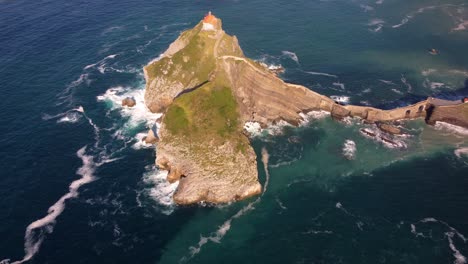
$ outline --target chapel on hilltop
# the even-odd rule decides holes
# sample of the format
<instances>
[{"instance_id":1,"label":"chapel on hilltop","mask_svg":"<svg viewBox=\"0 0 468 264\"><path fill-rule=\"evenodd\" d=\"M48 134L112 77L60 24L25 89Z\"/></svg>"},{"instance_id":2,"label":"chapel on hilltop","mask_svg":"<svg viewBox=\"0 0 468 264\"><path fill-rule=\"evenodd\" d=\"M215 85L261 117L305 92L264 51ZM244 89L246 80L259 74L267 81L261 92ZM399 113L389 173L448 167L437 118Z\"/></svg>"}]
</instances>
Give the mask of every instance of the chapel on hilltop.
<instances>
[{"instance_id":1,"label":"chapel on hilltop","mask_svg":"<svg viewBox=\"0 0 468 264\"><path fill-rule=\"evenodd\" d=\"M211 11L209 11L209 13L204 17L203 22L203 26L202 30L208 31L212 31L216 30L217 20L217 18L213 15Z\"/></svg>"}]
</instances>

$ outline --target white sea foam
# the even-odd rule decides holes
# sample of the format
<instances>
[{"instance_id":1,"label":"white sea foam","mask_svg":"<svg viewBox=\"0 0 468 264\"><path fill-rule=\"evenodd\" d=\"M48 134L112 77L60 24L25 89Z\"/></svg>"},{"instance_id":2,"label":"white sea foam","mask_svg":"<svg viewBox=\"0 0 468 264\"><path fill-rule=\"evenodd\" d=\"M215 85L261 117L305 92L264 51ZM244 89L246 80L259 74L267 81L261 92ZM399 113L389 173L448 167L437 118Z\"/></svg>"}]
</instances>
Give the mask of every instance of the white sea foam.
<instances>
[{"instance_id":1,"label":"white sea foam","mask_svg":"<svg viewBox=\"0 0 468 264\"><path fill-rule=\"evenodd\" d=\"M422 70L421 74L424 76L428 76L438 71L435 69L430 68L428 69Z\"/></svg>"},{"instance_id":2,"label":"white sea foam","mask_svg":"<svg viewBox=\"0 0 468 264\"><path fill-rule=\"evenodd\" d=\"M306 125L310 123L311 121L315 120L319 120L324 118L330 116L330 112L329 112L321 110L319 111L312 111L305 113L299 113L300 117L301 115L302 120L300 124L301 125Z\"/></svg>"},{"instance_id":3,"label":"white sea foam","mask_svg":"<svg viewBox=\"0 0 468 264\"><path fill-rule=\"evenodd\" d=\"M342 151L343 155L349 160L351 160L355 159L356 147L356 145L354 141L350 140L346 140L344 143Z\"/></svg>"},{"instance_id":4,"label":"white sea foam","mask_svg":"<svg viewBox=\"0 0 468 264\"><path fill-rule=\"evenodd\" d=\"M273 135L282 135L285 127L292 127L293 125L283 120L281 120L276 123L276 124L270 126L265 130L268 134Z\"/></svg>"},{"instance_id":5,"label":"white sea foam","mask_svg":"<svg viewBox=\"0 0 468 264\"><path fill-rule=\"evenodd\" d=\"M390 85L397 85L393 82L388 80L379 79L380 82Z\"/></svg>"},{"instance_id":6,"label":"white sea foam","mask_svg":"<svg viewBox=\"0 0 468 264\"><path fill-rule=\"evenodd\" d=\"M72 98L74 90L74 89L82 84L84 84L88 86L90 85L91 81L89 78L89 74L88 73L84 73L79 76L79 78L73 81L61 92L57 95L59 102L56 104L59 105L66 103L71 104L72 102Z\"/></svg>"},{"instance_id":7,"label":"white sea foam","mask_svg":"<svg viewBox=\"0 0 468 264\"><path fill-rule=\"evenodd\" d=\"M330 98L339 103L345 104L349 104L350 100L350 97L348 96L343 96L334 95L330 96Z\"/></svg>"},{"instance_id":8,"label":"white sea foam","mask_svg":"<svg viewBox=\"0 0 468 264\"><path fill-rule=\"evenodd\" d=\"M462 20L455 26L457 27L452 28L452 31L460 31L467 30L468 28L468 21L466 20Z\"/></svg>"},{"instance_id":9,"label":"white sea foam","mask_svg":"<svg viewBox=\"0 0 468 264\"><path fill-rule=\"evenodd\" d=\"M77 107L79 108L75 108L62 113L56 115L42 114L41 118L46 121L49 120L54 119L58 119L56 123L75 123L79 121L81 117L81 114L85 112L84 111L82 106Z\"/></svg>"},{"instance_id":10,"label":"white sea foam","mask_svg":"<svg viewBox=\"0 0 468 264\"><path fill-rule=\"evenodd\" d=\"M402 94L404 93L399 90L395 88L392 88L391 90L396 93L401 95Z\"/></svg>"},{"instance_id":11,"label":"white sea foam","mask_svg":"<svg viewBox=\"0 0 468 264\"><path fill-rule=\"evenodd\" d=\"M309 71L305 71L305 73L312 75L326 76L327 77L338 78L338 76L336 75L331 74L327 73L319 72Z\"/></svg>"},{"instance_id":12,"label":"white sea foam","mask_svg":"<svg viewBox=\"0 0 468 264\"><path fill-rule=\"evenodd\" d=\"M83 70L87 70L92 68L96 68L101 74L104 74L106 70L106 62L111 59L113 59L119 54L113 54L109 55L95 63L87 65L83 68Z\"/></svg>"},{"instance_id":13,"label":"white sea foam","mask_svg":"<svg viewBox=\"0 0 468 264\"><path fill-rule=\"evenodd\" d=\"M147 144L144 140L144 139L147 135L147 132L142 132L144 133L137 133L135 136L136 141L132 146L132 148L137 149L144 149L153 148L153 145L151 144Z\"/></svg>"},{"instance_id":14,"label":"white sea foam","mask_svg":"<svg viewBox=\"0 0 468 264\"><path fill-rule=\"evenodd\" d=\"M402 149L408 148L406 143L402 138L404 137L392 137L385 133L384 133L379 129L375 127L373 128L365 128L360 130L360 133L364 136L380 143L384 146L388 148L395 149L393 148Z\"/></svg>"},{"instance_id":15,"label":"white sea foam","mask_svg":"<svg viewBox=\"0 0 468 264\"><path fill-rule=\"evenodd\" d=\"M144 173L143 177L143 181L151 187L146 190L149 196L161 206L161 212L167 215L169 215L175 210L176 206L173 200L173 196L178 186L179 182L169 183L167 180L168 171L160 170L153 166L151 169Z\"/></svg>"},{"instance_id":16,"label":"white sea foam","mask_svg":"<svg viewBox=\"0 0 468 264\"><path fill-rule=\"evenodd\" d=\"M245 206L241 209L234 215L227 220L220 226L218 228L214 233L207 237L201 236L199 241L196 246L192 246L189 248L190 252L190 257L183 257L180 262L185 262L189 260L194 256L199 253L204 245L210 241L216 243L220 243L225 234L229 231L231 227L232 221L239 218L248 212L255 209L254 205L258 203L261 199L267 190L269 183L270 176L268 168L269 156L268 151L264 148L262 148L262 161L264 169L266 174L266 178L263 189L262 195L252 202Z\"/></svg>"},{"instance_id":17,"label":"white sea foam","mask_svg":"<svg viewBox=\"0 0 468 264\"><path fill-rule=\"evenodd\" d=\"M437 89L442 87L446 85L445 84L440 82L430 82L430 85L431 89Z\"/></svg>"},{"instance_id":18,"label":"white sea foam","mask_svg":"<svg viewBox=\"0 0 468 264\"><path fill-rule=\"evenodd\" d=\"M433 10L448 7L457 7L457 5L451 4L443 4L441 5L437 5L422 7L415 11L409 13L401 20L399 24L396 24L391 27L393 28L398 28L406 24L416 16L430 10Z\"/></svg>"},{"instance_id":19,"label":"white sea foam","mask_svg":"<svg viewBox=\"0 0 468 264\"><path fill-rule=\"evenodd\" d=\"M426 236L421 232L417 232L415 223L410 225L411 229L411 233L415 235L416 237L420 237L427 238L427 236Z\"/></svg>"},{"instance_id":20,"label":"white sea foam","mask_svg":"<svg viewBox=\"0 0 468 264\"><path fill-rule=\"evenodd\" d=\"M374 10L375 9L371 6L363 4L360 5L360 6L365 12L369 12Z\"/></svg>"},{"instance_id":21,"label":"white sea foam","mask_svg":"<svg viewBox=\"0 0 468 264\"><path fill-rule=\"evenodd\" d=\"M454 238L455 233L451 232L446 232L448 233L445 233L449 242L449 246L452 251L453 251L453 255L455 259L453 263L456 264L463 264L467 263L466 257L461 254L459 250L455 247L455 245L453 241L453 236Z\"/></svg>"},{"instance_id":22,"label":"white sea foam","mask_svg":"<svg viewBox=\"0 0 468 264\"><path fill-rule=\"evenodd\" d=\"M385 21L379 18L373 18L375 19L371 19L368 23L369 26L373 26L378 25L385 23Z\"/></svg>"},{"instance_id":23,"label":"white sea foam","mask_svg":"<svg viewBox=\"0 0 468 264\"><path fill-rule=\"evenodd\" d=\"M401 77L401 81L406 87L407 85L408 91L409 92L413 91L412 90L412 86L407 80L406 78L402 73Z\"/></svg>"},{"instance_id":24,"label":"white sea foam","mask_svg":"<svg viewBox=\"0 0 468 264\"><path fill-rule=\"evenodd\" d=\"M125 87L119 86L109 88L104 94L97 96L97 101L107 102L111 104L111 110L119 109L122 116L128 117L130 121L126 124L131 127L135 127L140 124L145 123L147 127L151 127L155 122L158 119L163 115L159 113L152 113L146 106L144 99L144 89L133 89L130 87ZM122 107L121 101L126 98L129 97L135 99L136 105L133 107Z\"/></svg>"},{"instance_id":25,"label":"white sea foam","mask_svg":"<svg viewBox=\"0 0 468 264\"><path fill-rule=\"evenodd\" d=\"M296 62L298 64L299 64L299 60L297 55L296 54L296 53L289 51L282 51L283 56L285 56Z\"/></svg>"},{"instance_id":26,"label":"white sea foam","mask_svg":"<svg viewBox=\"0 0 468 264\"><path fill-rule=\"evenodd\" d=\"M253 137L259 136L262 134L263 130L261 126L258 122L246 122L244 126L244 130L249 133L250 136Z\"/></svg>"},{"instance_id":27,"label":"white sea foam","mask_svg":"<svg viewBox=\"0 0 468 264\"><path fill-rule=\"evenodd\" d=\"M72 113L74 112L67 114L58 120L57 123L74 123L78 122L81 116L77 113Z\"/></svg>"},{"instance_id":28,"label":"white sea foam","mask_svg":"<svg viewBox=\"0 0 468 264\"><path fill-rule=\"evenodd\" d=\"M335 86L339 87L343 90L345 90L345 85L343 83L339 82L333 82L332 84Z\"/></svg>"},{"instance_id":29,"label":"white sea foam","mask_svg":"<svg viewBox=\"0 0 468 264\"><path fill-rule=\"evenodd\" d=\"M468 156L468 147L463 147L465 148L460 148L455 150L454 153L458 158L462 158L462 156Z\"/></svg>"},{"instance_id":30,"label":"white sea foam","mask_svg":"<svg viewBox=\"0 0 468 264\"><path fill-rule=\"evenodd\" d=\"M102 31L101 35L105 35L112 32L117 31L119 31L125 28L122 26L111 26L113 27L109 27L105 29Z\"/></svg>"},{"instance_id":31,"label":"white sea foam","mask_svg":"<svg viewBox=\"0 0 468 264\"><path fill-rule=\"evenodd\" d=\"M383 27L383 24L379 24L377 25L373 28L372 28L369 30L376 33L381 31Z\"/></svg>"},{"instance_id":32,"label":"white sea foam","mask_svg":"<svg viewBox=\"0 0 468 264\"><path fill-rule=\"evenodd\" d=\"M25 255L22 260L14 262L13 264L19 264L28 261L38 252L46 234L52 233L58 216L64 211L66 200L78 197L79 194L78 189L82 186L95 180L95 178L93 174L96 168L96 165L93 160L93 157L85 154L86 150L86 146L77 151L77 156L82 160L83 164L76 173L81 176L81 178L72 182L69 187L69 192L64 195L53 205L48 210L48 214L44 217L33 222L27 227L25 234L25 242L24 247Z\"/></svg>"},{"instance_id":33,"label":"white sea foam","mask_svg":"<svg viewBox=\"0 0 468 264\"><path fill-rule=\"evenodd\" d=\"M287 207L285 206L284 205L278 197L276 197L275 200L282 210L287 210Z\"/></svg>"},{"instance_id":34,"label":"white sea foam","mask_svg":"<svg viewBox=\"0 0 468 264\"><path fill-rule=\"evenodd\" d=\"M443 122L437 121L434 127L437 130L445 132L450 132L448 133L452 134L465 137L468 136L468 129L458 126Z\"/></svg>"},{"instance_id":35,"label":"white sea foam","mask_svg":"<svg viewBox=\"0 0 468 264\"><path fill-rule=\"evenodd\" d=\"M314 235L319 234L324 234L328 235L333 234L333 231L325 230L310 230L302 233L303 234L316 234Z\"/></svg>"},{"instance_id":36,"label":"white sea foam","mask_svg":"<svg viewBox=\"0 0 468 264\"><path fill-rule=\"evenodd\" d=\"M354 217L354 215L348 212L344 207L341 202L337 202L335 205L336 208L341 210L342 211L346 214Z\"/></svg>"}]
</instances>

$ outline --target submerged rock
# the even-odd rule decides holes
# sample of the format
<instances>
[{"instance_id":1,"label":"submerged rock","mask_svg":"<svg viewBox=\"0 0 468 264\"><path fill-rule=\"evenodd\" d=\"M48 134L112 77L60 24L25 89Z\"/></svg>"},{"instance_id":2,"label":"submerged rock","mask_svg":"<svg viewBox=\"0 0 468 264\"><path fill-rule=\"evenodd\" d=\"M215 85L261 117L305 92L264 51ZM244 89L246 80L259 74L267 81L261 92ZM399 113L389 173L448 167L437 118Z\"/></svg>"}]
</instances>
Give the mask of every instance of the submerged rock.
<instances>
[{"instance_id":1,"label":"submerged rock","mask_svg":"<svg viewBox=\"0 0 468 264\"><path fill-rule=\"evenodd\" d=\"M378 126L379 129L385 132L396 135L402 134L402 132L399 128L389 124L383 123L379 123Z\"/></svg>"},{"instance_id":2,"label":"submerged rock","mask_svg":"<svg viewBox=\"0 0 468 264\"><path fill-rule=\"evenodd\" d=\"M159 142L159 138L158 138L157 134L154 133L153 129L149 129L147 135L143 140L144 140L146 144L154 144L158 142Z\"/></svg>"},{"instance_id":3,"label":"submerged rock","mask_svg":"<svg viewBox=\"0 0 468 264\"><path fill-rule=\"evenodd\" d=\"M136 102L134 98L130 97L126 97L126 98L122 100L122 106L133 107L136 105Z\"/></svg>"}]
</instances>

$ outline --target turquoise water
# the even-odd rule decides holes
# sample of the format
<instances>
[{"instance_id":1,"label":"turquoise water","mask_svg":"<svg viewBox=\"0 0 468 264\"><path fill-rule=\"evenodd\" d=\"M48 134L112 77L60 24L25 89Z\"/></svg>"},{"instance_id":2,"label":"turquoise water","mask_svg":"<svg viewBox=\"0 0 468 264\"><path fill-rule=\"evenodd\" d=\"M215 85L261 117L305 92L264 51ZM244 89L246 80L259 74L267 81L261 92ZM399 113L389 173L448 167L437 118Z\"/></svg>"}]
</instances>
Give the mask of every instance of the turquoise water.
<instances>
[{"instance_id":1,"label":"turquoise water","mask_svg":"<svg viewBox=\"0 0 468 264\"><path fill-rule=\"evenodd\" d=\"M0 108L1 155L0 162L0 264L24 260L28 263L466 263L468 255L468 193L467 131L442 124L429 128L421 120L402 123L408 136L394 138L397 148L364 136L360 129L376 130L358 120L333 121L328 115L316 114L299 128L285 126L272 128L251 139L257 155L260 179L265 191L261 196L223 206L197 205L186 207L175 206L170 198L176 187L165 182L163 173L154 168L155 150L140 143L144 133L160 115L146 112L143 101L144 81L141 68L165 50L180 32L195 25L209 9L220 17L227 32L237 36L246 55L269 64L282 65L287 71L280 77L289 82L300 84L347 103L388 108L410 104L429 96L457 99L468 95L468 5L467 1L399 0L294 1L123 1L116 3L98 0L93 2L83 1L0 1L0 86L3 98ZM137 98L137 108L123 110L119 101L128 95ZM266 171L261 160L261 148L268 150L270 158ZM435 57L427 52L433 47L441 53Z\"/></svg>"}]
</instances>

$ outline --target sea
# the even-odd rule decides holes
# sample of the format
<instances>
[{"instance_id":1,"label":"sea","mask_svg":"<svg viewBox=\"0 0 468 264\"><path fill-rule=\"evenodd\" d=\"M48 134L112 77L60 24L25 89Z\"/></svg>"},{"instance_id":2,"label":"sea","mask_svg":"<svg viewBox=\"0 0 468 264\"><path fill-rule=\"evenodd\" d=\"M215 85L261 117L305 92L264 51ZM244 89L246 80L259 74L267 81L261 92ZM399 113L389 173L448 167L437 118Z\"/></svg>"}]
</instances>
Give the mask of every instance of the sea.
<instances>
[{"instance_id":1,"label":"sea","mask_svg":"<svg viewBox=\"0 0 468 264\"><path fill-rule=\"evenodd\" d=\"M257 155L259 179L263 187L262 194L236 203L216 205L202 203L190 206L176 206L171 198L178 185L165 182L166 173L155 168L156 150L140 141L161 115L150 113L144 103L145 82L142 69L147 63L158 57L181 32L196 25L209 10L221 18L225 32L237 36L246 56L273 67L283 67L286 71L279 76L285 81L305 86L345 104L367 105L387 109L411 104L431 96L457 101L468 95L468 2L464 0L193 0L51 1L0 0L0 264L27 263L69 264L86 263L436 263L468 263L468 130L443 123L428 127L422 119L399 122L404 134L384 141L376 127L356 119L333 120L326 112L314 112L304 115L304 121L298 128L282 123L263 129L249 123L251 141ZM138 104L133 108L121 107L121 99L133 96Z\"/></svg>"}]
</instances>

